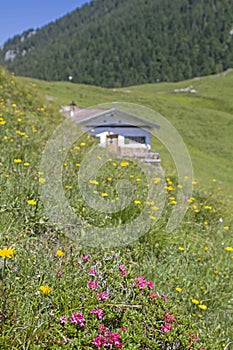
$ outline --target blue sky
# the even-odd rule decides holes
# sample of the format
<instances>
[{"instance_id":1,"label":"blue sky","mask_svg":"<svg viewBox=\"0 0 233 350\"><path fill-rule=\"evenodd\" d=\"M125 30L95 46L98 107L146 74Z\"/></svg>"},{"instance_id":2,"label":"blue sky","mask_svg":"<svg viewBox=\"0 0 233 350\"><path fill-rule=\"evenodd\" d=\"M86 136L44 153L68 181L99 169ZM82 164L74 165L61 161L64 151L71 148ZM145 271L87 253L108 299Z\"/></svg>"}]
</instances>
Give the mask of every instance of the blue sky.
<instances>
[{"instance_id":1,"label":"blue sky","mask_svg":"<svg viewBox=\"0 0 233 350\"><path fill-rule=\"evenodd\" d=\"M10 38L16 35L21 33L30 28L36 29L41 27L57 19L62 17L66 14L81 6L85 3L90 2L90 0L2 0L0 8L0 46Z\"/></svg>"}]
</instances>

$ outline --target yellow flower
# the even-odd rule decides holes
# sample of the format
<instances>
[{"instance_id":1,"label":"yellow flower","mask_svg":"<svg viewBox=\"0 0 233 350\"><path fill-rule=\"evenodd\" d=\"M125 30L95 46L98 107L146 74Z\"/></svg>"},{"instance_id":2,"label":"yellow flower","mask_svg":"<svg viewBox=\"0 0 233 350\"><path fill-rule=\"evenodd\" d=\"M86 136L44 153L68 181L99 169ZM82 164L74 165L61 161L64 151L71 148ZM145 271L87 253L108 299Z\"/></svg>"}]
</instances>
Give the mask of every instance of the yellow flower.
<instances>
[{"instance_id":1,"label":"yellow flower","mask_svg":"<svg viewBox=\"0 0 233 350\"><path fill-rule=\"evenodd\" d=\"M199 300L195 299L192 299L192 303L196 305L198 305L199 304Z\"/></svg>"},{"instance_id":2,"label":"yellow flower","mask_svg":"<svg viewBox=\"0 0 233 350\"><path fill-rule=\"evenodd\" d=\"M141 201L140 200L136 200L133 202L137 205L141 204Z\"/></svg>"},{"instance_id":3,"label":"yellow flower","mask_svg":"<svg viewBox=\"0 0 233 350\"><path fill-rule=\"evenodd\" d=\"M74 164L78 167L80 167L80 163L78 163Z\"/></svg>"},{"instance_id":4,"label":"yellow flower","mask_svg":"<svg viewBox=\"0 0 233 350\"><path fill-rule=\"evenodd\" d=\"M62 250L58 250L56 254L59 258L60 257L64 256L64 252Z\"/></svg>"},{"instance_id":5,"label":"yellow flower","mask_svg":"<svg viewBox=\"0 0 233 350\"><path fill-rule=\"evenodd\" d=\"M225 250L228 251L233 251L233 247L226 247Z\"/></svg>"},{"instance_id":6,"label":"yellow flower","mask_svg":"<svg viewBox=\"0 0 233 350\"><path fill-rule=\"evenodd\" d=\"M178 287L176 289L177 292L181 292L182 290L182 288Z\"/></svg>"},{"instance_id":7,"label":"yellow flower","mask_svg":"<svg viewBox=\"0 0 233 350\"><path fill-rule=\"evenodd\" d=\"M122 167L125 167L129 165L129 162L125 161L122 161L121 164Z\"/></svg>"},{"instance_id":8,"label":"yellow flower","mask_svg":"<svg viewBox=\"0 0 233 350\"><path fill-rule=\"evenodd\" d=\"M84 147L86 145L85 142L81 142L80 146Z\"/></svg>"},{"instance_id":9,"label":"yellow flower","mask_svg":"<svg viewBox=\"0 0 233 350\"><path fill-rule=\"evenodd\" d=\"M155 211L159 210L157 209L159 208L155 206L154 205L151 209Z\"/></svg>"},{"instance_id":10,"label":"yellow flower","mask_svg":"<svg viewBox=\"0 0 233 350\"><path fill-rule=\"evenodd\" d=\"M31 205L36 205L37 202L36 201L32 199L33 200L28 200L28 204Z\"/></svg>"},{"instance_id":11,"label":"yellow flower","mask_svg":"<svg viewBox=\"0 0 233 350\"><path fill-rule=\"evenodd\" d=\"M101 193L102 198L103 197L107 197L109 195L106 193Z\"/></svg>"},{"instance_id":12,"label":"yellow flower","mask_svg":"<svg viewBox=\"0 0 233 350\"><path fill-rule=\"evenodd\" d=\"M154 178L154 183L156 184L160 183L161 179L162 178L156 178L158 177Z\"/></svg>"},{"instance_id":13,"label":"yellow flower","mask_svg":"<svg viewBox=\"0 0 233 350\"><path fill-rule=\"evenodd\" d=\"M14 159L14 163L21 163L23 161L20 159Z\"/></svg>"},{"instance_id":14,"label":"yellow flower","mask_svg":"<svg viewBox=\"0 0 233 350\"><path fill-rule=\"evenodd\" d=\"M43 184L43 182L44 184L46 180L44 179L46 178L39 178L39 182Z\"/></svg>"},{"instance_id":15,"label":"yellow flower","mask_svg":"<svg viewBox=\"0 0 233 350\"><path fill-rule=\"evenodd\" d=\"M51 288L49 286L45 285L46 286L42 286L39 288L42 293L47 295L51 292Z\"/></svg>"},{"instance_id":16,"label":"yellow flower","mask_svg":"<svg viewBox=\"0 0 233 350\"><path fill-rule=\"evenodd\" d=\"M183 251L185 250L184 247L179 247L178 250Z\"/></svg>"},{"instance_id":17,"label":"yellow flower","mask_svg":"<svg viewBox=\"0 0 233 350\"><path fill-rule=\"evenodd\" d=\"M10 248L6 248L0 249L0 257L6 258L10 258L8 259L12 258L12 256L15 252L15 248L11 247Z\"/></svg>"},{"instance_id":18,"label":"yellow flower","mask_svg":"<svg viewBox=\"0 0 233 350\"><path fill-rule=\"evenodd\" d=\"M229 226L224 226L224 230L229 230Z\"/></svg>"},{"instance_id":19,"label":"yellow flower","mask_svg":"<svg viewBox=\"0 0 233 350\"><path fill-rule=\"evenodd\" d=\"M208 251L208 247L206 245L204 248L205 251Z\"/></svg>"},{"instance_id":20,"label":"yellow flower","mask_svg":"<svg viewBox=\"0 0 233 350\"><path fill-rule=\"evenodd\" d=\"M207 306L202 304L198 305L198 307L202 310L207 310Z\"/></svg>"},{"instance_id":21,"label":"yellow flower","mask_svg":"<svg viewBox=\"0 0 233 350\"><path fill-rule=\"evenodd\" d=\"M23 165L26 167L28 167L30 164L27 162L26 161Z\"/></svg>"},{"instance_id":22,"label":"yellow flower","mask_svg":"<svg viewBox=\"0 0 233 350\"><path fill-rule=\"evenodd\" d=\"M98 185L98 182L95 180L90 180L89 183L92 184Z\"/></svg>"}]
</instances>

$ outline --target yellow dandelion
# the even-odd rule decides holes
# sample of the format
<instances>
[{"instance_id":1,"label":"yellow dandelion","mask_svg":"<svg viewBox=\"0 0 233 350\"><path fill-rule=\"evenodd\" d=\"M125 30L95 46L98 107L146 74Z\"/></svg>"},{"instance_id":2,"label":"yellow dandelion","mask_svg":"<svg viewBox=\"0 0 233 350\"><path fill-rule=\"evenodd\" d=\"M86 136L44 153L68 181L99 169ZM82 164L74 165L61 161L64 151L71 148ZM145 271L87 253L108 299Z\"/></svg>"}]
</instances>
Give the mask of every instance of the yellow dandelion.
<instances>
[{"instance_id":1,"label":"yellow dandelion","mask_svg":"<svg viewBox=\"0 0 233 350\"><path fill-rule=\"evenodd\" d=\"M154 183L157 184L161 182L161 178L156 178L158 177L154 178Z\"/></svg>"},{"instance_id":2,"label":"yellow dandelion","mask_svg":"<svg viewBox=\"0 0 233 350\"><path fill-rule=\"evenodd\" d=\"M31 205L36 205L37 202L33 199L32 200L28 200L28 204Z\"/></svg>"},{"instance_id":3,"label":"yellow dandelion","mask_svg":"<svg viewBox=\"0 0 233 350\"><path fill-rule=\"evenodd\" d=\"M182 288L178 287L176 289L177 292L181 292L182 290Z\"/></svg>"},{"instance_id":4,"label":"yellow dandelion","mask_svg":"<svg viewBox=\"0 0 233 350\"><path fill-rule=\"evenodd\" d=\"M102 198L103 197L107 197L109 195L106 193L101 193Z\"/></svg>"},{"instance_id":5,"label":"yellow dandelion","mask_svg":"<svg viewBox=\"0 0 233 350\"><path fill-rule=\"evenodd\" d=\"M141 204L141 201L140 200L136 200L133 202L137 205Z\"/></svg>"},{"instance_id":6,"label":"yellow dandelion","mask_svg":"<svg viewBox=\"0 0 233 350\"><path fill-rule=\"evenodd\" d=\"M226 247L225 250L228 251L232 252L233 251L233 247Z\"/></svg>"},{"instance_id":7,"label":"yellow dandelion","mask_svg":"<svg viewBox=\"0 0 233 350\"><path fill-rule=\"evenodd\" d=\"M129 162L125 161L122 161L121 164L122 167L125 167L129 165Z\"/></svg>"},{"instance_id":8,"label":"yellow dandelion","mask_svg":"<svg viewBox=\"0 0 233 350\"><path fill-rule=\"evenodd\" d=\"M46 295L47 295L51 292L51 288L49 286L45 285L46 286L42 286L39 288L42 293Z\"/></svg>"},{"instance_id":9,"label":"yellow dandelion","mask_svg":"<svg viewBox=\"0 0 233 350\"><path fill-rule=\"evenodd\" d=\"M62 250L58 250L56 254L59 258L60 257L64 256L64 252Z\"/></svg>"},{"instance_id":10,"label":"yellow dandelion","mask_svg":"<svg viewBox=\"0 0 233 350\"><path fill-rule=\"evenodd\" d=\"M198 307L202 310L207 310L207 306L203 304L199 304Z\"/></svg>"},{"instance_id":11,"label":"yellow dandelion","mask_svg":"<svg viewBox=\"0 0 233 350\"><path fill-rule=\"evenodd\" d=\"M27 162L26 162L25 161L23 165L26 167L27 167L31 164Z\"/></svg>"},{"instance_id":12,"label":"yellow dandelion","mask_svg":"<svg viewBox=\"0 0 233 350\"><path fill-rule=\"evenodd\" d=\"M12 258L12 256L15 252L15 248L11 247L7 248L0 249L0 257L5 258L10 258L8 259Z\"/></svg>"},{"instance_id":13,"label":"yellow dandelion","mask_svg":"<svg viewBox=\"0 0 233 350\"><path fill-rule=\"evenodd\" d=\"M183 251L186 249L183 247L178 247L178 250Z\"/></svg>"},{"instance_id":14,"label":"yellow dandelion","mask_svg":"<svg viewBox=\"0 0 233 350\"><path fill-rule=\"evenodd\" d=\"M45 181L45 178L39 178L39 181L41 184L45 183L46 179Z\"/></svg>"},{"instance_id":15,"label":"yellow dandelion","mask_svg":"<svg viewBox=\"0 0 233 350\"><path fill-rule=\"evenodd\" d=\"M153 206L151 209L154 211L157 211L159 208L157 206Z\"/></svg>"},{"instance_id":16,"label":"yellow dandelion","mask_svg":"<svg viewBox=\"0 0 233 350\"><path fill-rule=\"evenodd\" d=\"M224 226L224 230L229 230L229 226Z\"/></svg>"},{"instance_id":17,"label":"yellow dandelion","mask_svg":"<svg viewBox=\"0 0 233 350\"><path fill-rule=\"evenodd\" d=\"M14 159L14 163L21 163L23 161L20 159Z\"/></svg>"},{"instance_id":18,"label":"yellow dandelion","mask_svg":"<svg viewBox=\"0 0 233 350\"><path fill-rule=\"evenodd\" d=\"M78 167L80 167L80 163L78 163L74 164Z\"/></svg>"},{"instance_id":19,"label":"yellow dandelion","mask_svg":"<svg viewBox=\"0 0 233 350\"><path fill-rule=\"evenodd\" d=\"M199 300L195 299L192 299L192 303L196 305L198 305L199 304Z\"/></svg>"},{"instance_id":20,"label":"yellow dandelion","mask_svg":"<svg viewBox=\"0 0 233 350\"><path fill-rule=\"evenodd\" d=\"M92 184L98 185L98 181L94 180L90 180L89 183Z\"/></svg>"}]
</instances>

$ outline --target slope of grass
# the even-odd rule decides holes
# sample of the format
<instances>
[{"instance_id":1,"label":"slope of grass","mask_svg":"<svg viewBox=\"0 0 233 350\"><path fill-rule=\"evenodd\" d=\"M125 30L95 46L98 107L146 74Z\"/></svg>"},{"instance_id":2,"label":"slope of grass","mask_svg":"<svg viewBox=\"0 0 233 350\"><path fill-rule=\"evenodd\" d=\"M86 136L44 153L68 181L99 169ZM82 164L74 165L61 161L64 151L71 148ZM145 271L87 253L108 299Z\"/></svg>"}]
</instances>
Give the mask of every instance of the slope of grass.
<instances>
[{"instance_id":1,"label":"slope of grass","mask_svg":"<svg viewBox=\"0 0 233 350\"><path fill-rule=\"evenodd\" d=\"M49 83L10 76L1 70L0 126L1 130L0 186L0 288L1 292L0 327L0 349L96 349L101 337L106 336L107 343L114 334L115 348L149 349L168 350L171 344L175 349L230 350L233 332L232 315L232 286L233 260L232 219L227 211L231 185L231 149L231 105L230 94L220 95L214 93L214 79L220 79L221 88L231 83L232 75L202 78L209 96L200 95L174 94L173 89L192 83L137 86L129 89L109 90L63 83ZM131 200L125 210L107 215L88 204L78 186L79 165L95 141L86 136L71 146L65 155L62 171L62 186L65 196L76 216L85 220L86 228L95 231L97 225L105 229L108 236L111 227L116 227L122 236L122 223L129 221L136 232L135 218L142 210L146 210L150 222L154 223L148 231L144 233L144 221L140 227L144 234L129 244L115 248L94 248L67 237L57 222L51 222L46 214L39 187L47 186L48 177L40 168L42 153L47 141L63 119L57 111L61 104L68 104L73 100L82 107L114 100L138 103L155 108L173 123L187 144L193 161L196 179L192 197L186 199L187 211L182 223L171 233L167 233L166 225L172 209L177 205L177 192L180 185L176 181L172 162L165 148L154 140L156 147L160 147L167 176L154 178L153 183L164 190L164 209L158 221L156 217L160 211L157 197L152 201L147 199L147 180L135 163L110 160L98 173L96 178L86 182L87 189L94 187L92 198L94 203L102 202L107 205L109 199L117 199L114 184L126 178L134 190ZM228 128L220 128L223 122L229 121ZM222 137L226 134L220 145L217 141L218 134ZM193 130L187 122L188 117L193 120ZM209 102L208 108L204 102L206 97ZM196 110L196 99L201 99ZM225 103L227 110L219 109ZM197 80L200 89L203 81ZM58 203L53 202L55 211Z\"/></svg>"},{"instance_id":2,"label":"slope of grass","mask_svg":"<svg viewBox=\"0 0 233 350\"><path fill-rule=\"evenodd\" d=\"M233 101L232 97L233 81L233 72L231 70L222 74L201 78L197 78L189 81L174 83L151 84L120 89L105 89L97 87L58 82L50 83L42 81L29 79L20 77L16 79L27 85L35 84L34 89L43 95L52 97L54 106L59 109L61 105L68 105L73 99L80 107L89 107L94 105L113 101L134 103L149 107L158 112L172 123L183 139L190 153L193 165L195 178L204 184L214 179L222 183L225 193L230 197L233 190L233 153L232 149L233 121ZM197 93L174 93L174 90L186 87L191 85L196 89ZM162 158L166 165L167 157L166 150L161 145L157 146L162 154Z\"/></svg>"}]
</instances>

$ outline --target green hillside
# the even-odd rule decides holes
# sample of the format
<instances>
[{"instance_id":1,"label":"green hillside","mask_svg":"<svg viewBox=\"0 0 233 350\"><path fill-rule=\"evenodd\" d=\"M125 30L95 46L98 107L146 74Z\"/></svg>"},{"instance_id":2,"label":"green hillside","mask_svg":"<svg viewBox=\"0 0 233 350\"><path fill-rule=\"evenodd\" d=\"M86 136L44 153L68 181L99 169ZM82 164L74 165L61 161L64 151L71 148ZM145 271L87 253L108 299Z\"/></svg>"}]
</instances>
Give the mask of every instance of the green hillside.
<instances>
[{"instance_id":1,"label":"green hillside","mask_svg":"<svg viewBox=\"0 0 233 350\"><path fill-rule=\"evenodd\" d=\"M175 127L180 134L189 150L194 170L194 177L204 185L215 179L221 184L225 194L231 197L233 188L233 154L232 147L233 141L232 137L233 133L233 102L232 98L233 80L233 71L229 71L221 74L210 76L177 83L171 83L149 84L138 86L133 86L122 89L107 89L83 85L79 85L63 82L48 82L23 78L15 78L19 81L29 86L33 83L33 89L38 92L43 96L52 99L51 103L58 111L61 105L69 105L73 99L79 107L89 107L97 104L114 101L134 103L149 107L158 112L170 121ZM168 167L169 171L174 167L165 148L157 142L154 147L161 152L162 161L165 167ZM182 92L174 92L175 89L181 89L191 86L197 91L196 93Z\"/></svg>"},{"instance_id":2,"label":"green hillside","mask_svg":"<svg viewBox=\"0 0 233 350\"><path fill-rule=\"evenodd\" d=\"M150 84L117 89L109 89L63 82L47 82L30 78L15 77L0 67L0 295L0 350L37 349L103 349L111 345L112 349L185 350L230 350L233 339L232 296L233 255L232 220L232 131L233 104L231 96L233 81L233 72L176 83ZM165 147L153 138L153 147L160 151L166 176L153 177L153 187L164 193L164 207L158 196L149 197L150 183L136 161L109 158L99 169L95 179L81 181L80 173L85 166L96 141L86 134L68 147L64 147L64 132L57 152L52 152L47 163L41 161L47 145L57 127L65 120L58 111L62 105L70 104L73 99L82 108L113 101L120 101L143 105L156 110L169 120L178 130L189 150L194 167L195 177L192 196L184 199L187 210L183 219L173 231L168 233L166 227L173 209L179 207L178 196L180 185L177 181L174 165ZM110 201L121 199L122 193L117 186L122 181L134 188L127 206L116 213L97 209L96 204L108 206ZM66 227L62 221L67 202L72 210L72 219ZM52 203L52 214L57 215L56 220L47 213L46 195L55 194ZM126 224L130 227L133 240L120 245L126 234ZM102 230L105 239L95 244L98 229ZM196 92L177 92L191 85ZM92 202L88 201L84 189L88 189ZM141 211L148 214L140 220ZM116 230L117 236L111 236L112 229ZM99 160L102 154L93 154ZM62 198L57 192L61 188ZM141 233L135 237L135 232Z\"/></svg>"},{"instance_id":3,"label":"green hillside","mask_svg":"<svg viewBox=\"0 0 233 350\"><path fill-rule=\"evenodd\" d=\"M33 77L50 81L65 81L72 75L73 82L108 87L118 87L150 83L158 81L180 81L199 76L203 76L221 72L233 66L233 5L231 0L200 0L196 1L188 0L95 0L58 20L36 31L31 29L7 42L0 50L0 63L18 75Z\"/></svg>"}]
</instances>

